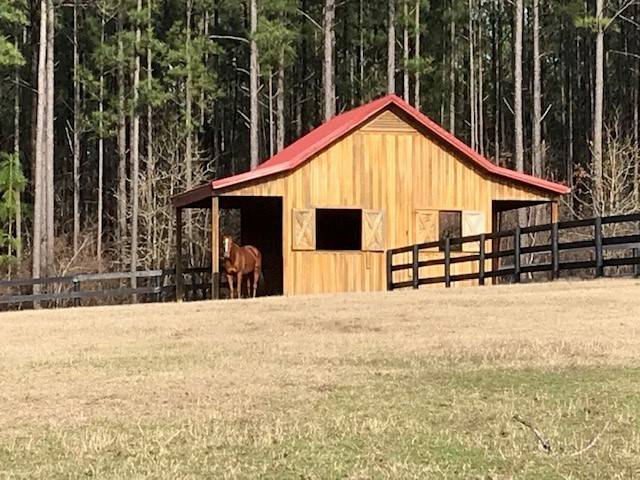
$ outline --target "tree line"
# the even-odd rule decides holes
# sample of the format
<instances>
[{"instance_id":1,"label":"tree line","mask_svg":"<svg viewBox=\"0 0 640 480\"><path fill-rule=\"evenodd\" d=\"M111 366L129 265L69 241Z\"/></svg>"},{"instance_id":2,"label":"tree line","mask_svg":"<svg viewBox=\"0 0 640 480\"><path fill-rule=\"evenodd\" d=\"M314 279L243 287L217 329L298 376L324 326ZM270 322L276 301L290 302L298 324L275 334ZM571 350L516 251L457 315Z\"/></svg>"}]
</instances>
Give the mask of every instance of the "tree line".
<instances>
[{"instance_id":1,"label":"tree line","mask_svg":"<svg viewBox=\"0 0 640 480\"><path fill-rule=\"evenodd\" d=\"M0 269L6 274L56 275L78 265L95 270L159 267L172 264L173 231L169 197L206 180L251 169L325 120L383 94L396 93L498 164L568 183L575 191L564 207L571 216L624 213L639 208L640 73L640 3L636 0L525 0L114 0L0 0ZM186 217L193 264L207 261L206 212Z\"/></svg>"}]
</instances>

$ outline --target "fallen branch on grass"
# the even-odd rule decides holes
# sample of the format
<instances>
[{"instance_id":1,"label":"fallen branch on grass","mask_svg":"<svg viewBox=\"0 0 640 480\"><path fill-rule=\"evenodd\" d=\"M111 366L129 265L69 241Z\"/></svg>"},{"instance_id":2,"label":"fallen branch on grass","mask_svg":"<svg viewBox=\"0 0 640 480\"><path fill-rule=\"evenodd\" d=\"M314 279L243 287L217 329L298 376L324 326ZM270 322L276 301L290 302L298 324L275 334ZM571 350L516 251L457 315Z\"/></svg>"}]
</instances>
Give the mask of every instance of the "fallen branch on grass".
<instances>
[{"instance_id":1,"label":"fallen branch on grass","mask_svg":"<svg viewBox=\"0 0 640 480\"><path fill-rule=\"evenodd\" d=\"M545 438L544 434L530 423L516 414L511 418L515 421L523 425L532 431L537 440L539 449L547 454L551 454L552 449L549 441ZM600 438L607 429L610 423L611 422L607 422L599 433L584 447L574 452L566 455L572 457L581 455L594 447Z\"/></svg>"},{"instance_id":2,"label":"fallen branch on grass","mask_svg":"<svg viewBox=\"0 0 640 480\"><path fill-rule=\"evenodd\" d=\"M577 451L570 454L568 455L571 456L578 456L584 453L593 447L608 427L610 422L607 422L599 433L583 448Z\"/></svg>"},{"instance_id":3,"label":"fallen branch on grass","mask_svg":"<svg viewBox=\"0 0 640 480\"><path fill-rule=\"evenodd\" d=\"M538 442L538 446L540 450L548 454L550 454L552 450L549 441L544 437L543 433L528 422L516 414L512 417L514 421L519 423L530 429L536 438Z\"/></svg>"}]
</instances>

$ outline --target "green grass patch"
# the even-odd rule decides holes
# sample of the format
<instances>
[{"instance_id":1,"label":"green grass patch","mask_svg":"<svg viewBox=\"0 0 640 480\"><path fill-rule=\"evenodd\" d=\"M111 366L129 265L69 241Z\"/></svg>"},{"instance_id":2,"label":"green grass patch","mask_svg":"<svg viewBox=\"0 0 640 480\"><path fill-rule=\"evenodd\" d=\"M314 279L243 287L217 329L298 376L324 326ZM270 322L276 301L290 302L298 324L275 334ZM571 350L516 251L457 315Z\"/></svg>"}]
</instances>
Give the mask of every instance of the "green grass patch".
<instances>
[{"instance_id":1,"label":"green grass patch","mask_svg":"<svg viewBox=\"0 0 640 480\"><path fill-rule=\"evenodd\" d=\"M422 478L429 475L444 478L627 478L640 469L638 426L640 369L617 368L515 369L440 370L414 364L411 371L402 368L380 375L373 371L366 385L341 386L322 393L313 403L277 408L260 415L182 417L178 415L149 419L137 425L135 421L113 418L55 425L27 425L0 433L0 475L9 478L144 478L205 478ZM515 413L528 420L547 437L553 449L549 455L540 451L533 433L511 419ZM594 446L580 455L574 455L601 432Z\"/></svg>"}]
</instances>

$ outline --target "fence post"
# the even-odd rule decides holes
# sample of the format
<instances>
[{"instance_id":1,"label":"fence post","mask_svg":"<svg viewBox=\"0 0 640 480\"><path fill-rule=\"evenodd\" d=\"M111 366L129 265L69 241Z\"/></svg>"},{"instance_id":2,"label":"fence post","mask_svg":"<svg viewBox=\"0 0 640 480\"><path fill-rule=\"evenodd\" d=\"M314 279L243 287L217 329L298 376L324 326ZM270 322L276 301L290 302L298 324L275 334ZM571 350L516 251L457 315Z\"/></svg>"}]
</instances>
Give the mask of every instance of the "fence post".
<instances>
[{"instance_id":1,"label":"fence post","mask_svg":"<svg viewBox=\"0 0 640 480\"><path fill-rule=\"evenodd\" d=\"M478 272L479 285L485 285L485 234L481 234L479 242L479 274Z\"/></svg>"},{"instance_id":2,"label":"fence post","mask_svg":"<svg viewBox=\"0 0 640 480\"><path fill-rule=\"evenodd\" d=\"M154 277L154 287L156 291L155 294L155 301L158 303L162 302L161 301L161 286L162 272L160 272L160 274Z\"/></svg>"},{"instance_id":3,"label":"fence post","mask_svg":"<svg viewBox=\"0 0 640 480\"><path fill-rule=\"evenodd\" d=\"M80 282L77 277L73 277L73 289L74 293L79 293L80 291ZM81 305L81 299L78 297L74 297L74 307L77 307Z\"/></svg>"},{"instance_id":4,"label":"fence post","mask_svg":"<svg viewBox=\"0 0 640 480\"><path fill-rule=\"evenodd\" d=\"M514 283L520 283L521 279L521 229L519 225L514 229Z\"/></svg>"},{"instance_id":5,"label":"fence post","mask_svg":"<svg viewBox=\"0 0 640 480\"><path fill-rule=\"evenodd\" d=\"M393 254L391 250L386 251L386 264L387 286L387 290L391 292L394 288L393 277Z\"/></svg>"},{"instance_id":6,"label":"fence post","mask_svg":"<svg viewBox=\"0 0 640 480\"><path fill-rule=\"evenodd\" d=\"M552 224L551 233L551 259L552 267L551 280L557 279L560 275L559 260L559 233L558 222Z\"/></svg>"},{"instance_id":7,"label":"fence post","mask_svg":"<svg viewBox=\"0 0 640 480\"><path fill-rule=\"evenodd\" d=\"M197 278L197 274L195 272L191 272L190 278L191 280L191 287L190 292L191 293L186 296L192 301L197 300L197 288L196 288L198 280ZM242 285L241 288L242 290Z\"/></svg>"},{"instance_id":8,"label":"fence post","mask_svg":"<svg viewBox=\"0 0 640 480\"><path fill-rule=\"evenodd\" d=\"M419 246L415 243L412 250L412 280L414 289L419 289Z\"/></svg>"},{"instance_id":9,"label":"fence post","mask_svg":"<svg viewBox=\"0 0 640 480\"><path fill-rule=\"evenodd\" d=\"M602 226L602 219L600 216L595 218L594 225L594 233L595 255L596 266L595 273L596 277L602 277L604 274L603 249Z\"/></svg>"},{"instance_id":10,"label":"fence post","mask_svg":"<svg viewBox=\"0 0 640 480\"><path fill-rule=\"evenodd\" d=\"M447 237L445 240L445 254L444 265L445 287L449 288L451 285L450 263L451 251L450 238Z\"/></svg>"},{"instance_id":11,"label":"fence post","mask_svg":"<svg viewBox=\"0 0 640 480\"><path fill-rule=\"evenodd\" d=\"M640 277L640 264L636 263L633 268L633 270L635 277ZM638 259L640 255L640 249L634 247L633 251L633 255L635 259ZM640 235L640 222L636 222L636 233L639 237Z\"/></svg>"}]
</instances>

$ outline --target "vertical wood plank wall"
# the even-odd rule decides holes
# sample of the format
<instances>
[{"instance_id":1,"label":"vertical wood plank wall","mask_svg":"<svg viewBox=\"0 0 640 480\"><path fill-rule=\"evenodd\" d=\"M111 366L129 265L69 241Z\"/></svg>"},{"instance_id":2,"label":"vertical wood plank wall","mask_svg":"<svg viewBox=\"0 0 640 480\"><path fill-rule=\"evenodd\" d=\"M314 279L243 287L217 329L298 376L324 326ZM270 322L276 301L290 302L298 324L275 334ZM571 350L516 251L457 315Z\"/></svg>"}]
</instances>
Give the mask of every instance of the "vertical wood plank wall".
<instances>
[{"instance_id":1,"label":"vertical wood plank wall","mask_svg":"<svg viewBox=\"0 0 640 480\"><path fill-rule=\"evenodd\" d=\"M552 200L550 196L488 175L424 135L390 111L386 112L309 160L293 172L221 193L221 195L266 196L283 196L283 252L284 294L294 294L384 290L386 286L385 256L383 252L292 251L292 208L343 207L383 210L385 214L386 249L415 243L415 209L470 210L485 212L485 231L491 231L492 200ZM465 264L453 264L452 274L467 273ZM438 252L424 252L424 258L442 255ZM442 274L432 266L429 275ZM403 272L397 272L399 281Z\"/></svg>"}]
</instances>

